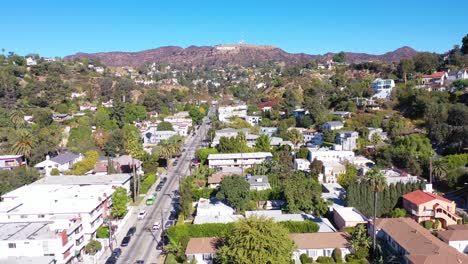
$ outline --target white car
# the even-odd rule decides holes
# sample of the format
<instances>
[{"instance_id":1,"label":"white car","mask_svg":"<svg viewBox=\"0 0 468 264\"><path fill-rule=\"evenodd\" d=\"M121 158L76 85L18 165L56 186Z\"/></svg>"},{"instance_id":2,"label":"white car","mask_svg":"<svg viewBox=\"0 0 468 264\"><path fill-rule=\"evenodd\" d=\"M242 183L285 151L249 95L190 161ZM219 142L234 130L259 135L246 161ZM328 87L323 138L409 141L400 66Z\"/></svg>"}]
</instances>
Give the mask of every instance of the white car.
<instances>
[{"instance_id":1,"label":"white car","mask_svg":"<svg viewBox=\"0 0 468 264\"><path fill-rule=\"evenodd\" d=\"M143 220L146 216L147 214L145 210L141 210L138 215L137 219L139 220Z\"/></svg>"},{"instance_id":2,"label":"white car","mask_svg":"<svg viewBox=\"0 0 468 264\"><path fill-rule=\"evenodd\" d=\"M155 230L159 230L160 228L160 223L156 221L153 225L152 229Z\"/></svg>"}]
</instances>

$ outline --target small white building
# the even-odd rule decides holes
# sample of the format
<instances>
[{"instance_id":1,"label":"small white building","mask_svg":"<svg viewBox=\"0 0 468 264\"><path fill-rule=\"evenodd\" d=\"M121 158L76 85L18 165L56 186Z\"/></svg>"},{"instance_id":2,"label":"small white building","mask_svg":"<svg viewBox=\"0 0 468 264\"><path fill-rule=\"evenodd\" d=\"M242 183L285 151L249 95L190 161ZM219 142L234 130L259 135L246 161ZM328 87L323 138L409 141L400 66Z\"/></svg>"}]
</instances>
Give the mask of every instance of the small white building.
<instances>
[{"instance_id":1,"label":"small white building","mask_svg":"<svg viewBox=\"0 0 468 264\"><path fill-rule=\"evenodd\" d=\"M250 129L248 128L239 129L229 128L223 128L225 129L218 130L215 132L215 136L212 141L211 146L211 147L215 147L218 146L221 138L224 137L230 138L235 137L241 132L245 134L248 148L249 147L253 147L256 145L256 141L259 136L258 135L250 134Z\"/></svg>"},{"instance_id":2,"label":"small white building","mask_svg":"<svg viewBox=\"0 0 468 264\"><path fill-rule=\"evenodd\" d=\"M309 157L308 157L311 162L315 159L322 161L338 161L347 160L351 158L355 157L355 155L353 151L340 150L333 150L325 148L308 148L309 150Z\"/></svg>"},{"instance_id":3,"label":"small white building","mask_svg":"<svg viewBox=\"0 0 468 264\"><path fill-rule=\"evenodd\" d=\"M380 138L383 142L384 141L388 139L388 136L386 132L385 131L384 133L382 128L376 128L368 127L368 140L371 141L375 133L376 134L380 137Z\"/></svg>"},{"instance_id":4,"label":"small white building","mask_svg":"<svg viewBox=\"0 0 468 264\"><path fill-rule=\"evenodd\" d=\"M250 186L250 190L261 191L271 189L271 187L268 180L268 177L263 175L261 176L252 176L248 175L246 178L246 179Z\"/></svg>"},{"instance_id":5,"label":"small white building","mask_svg":"<svg viewBox=\"0 0 468 264\"><path fill-rule=\"evenodd\" d=\"M83 159L83 155L81 153L77 154L69 152L63 152L52 158L47 155L45 160L39 163L34 166L40 173L46 176L50 176L51 171L55 168L59 170L60 174L71 169L75 163L79 162Z\"/></svg>"},{"instance_id":6,"label":"small white building","mask_svg":"<svg viewBox=\"0 0 468 264\"><path fill-rule=\"evenodd\" d=\"M318 179L320 183L336 183L337 179L340 174L344 174L346 171L346 167L342 164L336 161L323 161L323 169L321 177L320 178L320 175Z\"/></svg>"},{"instance_id":7,"label":"small white building","mask_svg":"<svg viewBox=\"0 0 468 264\"><path fill-rule=\"evenodd\" d=\"M389 98L392 91L395 86L394 80L390 79L383 79L379 78L375 80L374 80L372 84L372 89L373 87L374 93L373 98L380 99L387 99Z\"/></svg>"},{"instance_id":8,"label":"small white building","mask_svg":"<svg viewBox=\"0 0 468 264\"><path fill-rule=\"evenodd\" d=\"M298 158L294 159L294 170L309 171L310 171L310 161L309 161L306 159L305 159Z\"/></svg>"},{"instance_id":9,"label":"small white building","mask_svg":"<svg viewBox=\"0 0 468 264\"><path fill-rule=\"evenodd\" d=\"M235 210L229 206L216 199L208 199L200 198L197 204L196 209L196 215L192 224L220 223L228 223L235 222L243 218L243 216L234 214Z\"/></svg>"},{"instance_id":10,"label":"small white building","mask_svg":"<svg viewBox=\"0 0 468 264\"><path fill-rule=\"evenodd\" d=\"M254 126L259 125L259 124L262 119L262 117L260 116L246 116L245 119L251 126Z\"/></svg>"},{"instance_id":11,"label":"small white building","mask_svg":"<svg viewBox=\"0 0 468 264\"><path fill-rule=\"evenodd\" d=\"M327 122L322 125L322 129L325 130L338 130L343 128L344 127L344 123L340 121L329 121L331 122Z\"/></svg>"},{"instance_id":12,"label":"small white building","mask_svg":"<svg viewBox=\"0 0 468 264\"><path fill-rule=\"evenodd\" d=\"M449 245L457 250L462 253L468 254L468 225L464 224L465 225L461 224L459 225L455 225L449 226L448 225L447 230L437 232L437 237Z\"/></svg>"},{"instance_id":13,"label":"small white building","mask_svg":"<svg viewBox=\"0 0 468 264\"><path fill-rule=\"evenodd\" d=\"M305 253L307 256L315 260L321 256L332 257L333 252L335 248L339 248L341 250L343 259L344 259L346 255L350 254L350 245L348 241L349 237L346 233L342 232L320 232L314 233L289 234L289 238L295 242L296 248L293 253L293 258L296 262L300 261L300 256Z\"/></svg>"},{"instance_id":14,"label":"small white building","mask_svg":"<svg viewBox=\"0 0 468 264\"><path fill-rule=\"evenodd\" d=\"M278 128L276 127L260 127L260 133L269 136L267 137L271 137L278 132Z\"/></svg>"},{"instance_id":15,"label":"small white building","mask_svg":"<svg viewBox=\"0 0 468 264\"><path fill-rule=\"evenodd\" d=\"M177 135L177 132L173 131L159 131L158 132L157 127L149 127L147 130L141 133L141 137L143 138L143 144L146 145L157 145L160 141L169 139L171 137Z\"/></svg>"},{"instance_id":16,"label":"small white building","mask_svg":"<svg viewBox=\"0 0 468 264\"><path fill-rule=\"evenodd\" d=\"M236 167L239 167L243 169L249 168L256 164L260 164L266 160L270 160L273 156L270 152L253 152L251 153L242 153L220 154L209 154L208 159L208 164L210 168Z\"/></svg>"},{"instance_id":17,"label":"small white building","mask_svg":"<svg viewBox=\"0 0 468 264\"><path fill-rule=\"evenodd\" d=\"M28 66L32 66L37 65L37 61L32 57L27 57L26 60L26 65Z\"/></svg>"}]
</instances>

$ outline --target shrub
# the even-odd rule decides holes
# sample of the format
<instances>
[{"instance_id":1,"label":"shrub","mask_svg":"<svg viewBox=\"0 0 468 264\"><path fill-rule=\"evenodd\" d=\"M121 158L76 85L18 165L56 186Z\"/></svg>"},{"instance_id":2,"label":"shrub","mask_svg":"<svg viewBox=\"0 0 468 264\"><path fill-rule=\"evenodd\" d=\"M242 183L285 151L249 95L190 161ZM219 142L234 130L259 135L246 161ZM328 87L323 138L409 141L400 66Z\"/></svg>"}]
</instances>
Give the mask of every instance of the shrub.
<instances>
[{"instance_id":1,"label":"shrub","mask_svg":"<svg viewBox=\"0 0 468 264\"><path fill-rule=\"evenodd\" d=\"M334 263L334 262L333 258L325 256L320 256L317 258L317 262L320 263Z\"/></svg>"},{"instance_id":2,"label":"shrub","mask_svg":"<svg viewBox=\"0 0 468 264\"><path fill-rule=\"evenodd\" d=\"M308 262L308 255L304 253L300 255L300 258L301 264L307 264Z\"/></svg>"},{"instance_id":3,"label":"shrub","mask_svg":"<svg viewBox=\"0 0 468 264\"><path fill-rule=\"evenodd\" d=\"M340 248L335 248L332 254L332 256L335 261L335 262L339 263L343 262L342 256L342 252Z\"/></svg>"},{"instance_id":4,"label":"shrub","mask_svg":"<svg viewBox=\"0 0 468 264\"><path fill-rule=\"evenodd\" d=\"M314 223L316 222L308 221L297 222L295 221L282 221L284 222L279 222L279 224L286 228L287 228L290 233L313 233L318 232L319 228L318 224Z\"/></svg>"},{"instance_id":5,"label":"shrub","mask_svg":"<svg viewBox=\"0 0 468 264\"><path fill-rule=\"evenodd\" d=\"M426 221L425 221L422 223L423 227L429 230L432 229L433 225L433 222L429 220L428 220Z\"/></svg>"},{"instance_id":6,"label":"shrub","mask_svg":"<svg viewBox=\"0 0 468 264\"><path fill-rule=\"evenodd\" d=\"M150 188L155 182L157 177L156 176L154 173L149 173L141 183L140 186L140 193L145 194L147 193Z\"/></svg>"},{"instance_id":7,"label":"shrub","mask_svg":"<svg viewBox=\"0 0 468 264\"><path fill-rule=\"evenodd\" d=\"M166 258L164 263L167 264L176 264L178 263L175 256L172 254L168 254Z\"/></svg>"},{"instance_id":8,"label":"shrub","mask_svg":"<svg viewBox=\"0 0 468 264\"><path fill-rule=\"evenodd\" d=\"M109 228L106 226L102 226L97 229L96 234L97 238L109 238L110 232L109 233Z\"/></svg>"},{"instance_id":9,"label":"shrub","mask_svg":"<svg viewBox=\"0 0 468 264\"><path fill-rule=\"evenodd\" d=\"M50 173L52 176L59 176L60 175L60 171L56 168L53 168Z\"/></svg>"},{"instance_id":10,"label":"shrub","mask_svg":"<svg viewBox=\"0 0 468 264\"><path fill-rule=\"evenodd\" d=\"M88 244L85 247L85 252L90 255L94 255L102 249L102 245L99 241L95 240L90 240Z\"/></svg>"},{"instance_id":11,"label":"shrub","mask_svg":"<svg viewBox=\"0 0 468 264\"><path fill-rule=\"evenodd\" d=\"M82 175L89 171L93 169L97 161L98 161L99 155L97 151L87 151L85 154L85 158L81 161L74 164L73 169L68 172L67 173L67 174L72 175Z\"/></svg>"}]
</instances>

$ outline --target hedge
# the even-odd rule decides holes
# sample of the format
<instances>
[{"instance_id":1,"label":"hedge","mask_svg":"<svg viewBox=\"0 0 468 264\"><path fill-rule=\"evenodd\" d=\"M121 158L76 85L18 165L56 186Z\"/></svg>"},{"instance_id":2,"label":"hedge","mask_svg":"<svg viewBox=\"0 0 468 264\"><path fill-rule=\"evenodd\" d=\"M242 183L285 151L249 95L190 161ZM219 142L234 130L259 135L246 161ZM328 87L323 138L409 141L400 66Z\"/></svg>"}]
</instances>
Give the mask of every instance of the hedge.
<instances>
[{"instance_id":1,"label":"hedge","mask_svg":"<svg viewBox=\"0 0 468 264\"><path fill-rule=\"evenodd\" d=\"M96 234L97 238L109 238L110 232L109 233L109 228L106 226L102 226L97 229Z\"/></svg>"},{"instance_id":2,"label":"hedge","mask_svg":"<svg viewBox=\"0 0 468 264\"><path fill-rule=\"evenodd\" d=\"M324 256L319 256L316 261L319 263L335 263L334 259L330 257Z\"/></svg>"},{"instance_id":3,"label":"hedge","mask_svg":"<svg viewBox=\"0 0 468 264\"><path fill-rule=\"evenodd\" d=\"M291 233L313 233L318 232L319 228L319 226L317 223L307 220L299 222L297 221L287 221L279 222L279 224L286 228Z\"/></svg>"},{"instance_id":4,"label":"hedge","mask_svg":"<svg viewBox=\"0 0 468 264\"><path fill-rule=\"evenodd\" d=\"M147 193L150 188L155 182L157 177L156 176L154 173L149 173L143 181L141 182L140 187L140 193L145 194Z\"/></svg>"},{"instance_id":5,"label":"hedge","mask_svg":"<svg viewBox=\"0 0 468 264\"><path fill-rule=\"evenodd\" d=\"M227 234L231 231L232 227L232 222L227 224L201 224L197 225L191 224L185 224L172 226L167 230L167 235L171 242L171 244L180 244L184 249L187 245L190 238L203 237L221 237Z\"/></svg>"}]
</instances>

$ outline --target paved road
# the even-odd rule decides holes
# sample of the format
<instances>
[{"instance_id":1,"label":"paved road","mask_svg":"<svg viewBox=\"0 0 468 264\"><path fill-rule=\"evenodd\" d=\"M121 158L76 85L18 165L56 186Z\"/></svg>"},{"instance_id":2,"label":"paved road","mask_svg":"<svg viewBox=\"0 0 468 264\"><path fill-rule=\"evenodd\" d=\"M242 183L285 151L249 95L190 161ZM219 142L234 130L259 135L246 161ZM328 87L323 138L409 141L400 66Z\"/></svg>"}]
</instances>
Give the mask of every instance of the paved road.
<instances>
[{"instance_id":1,"label":"paved road","mask_svg":"<svg viewBox=\"0 0 468 264\"><path fill-rule=\"evenodd\" d=\"M186 150L182 154L177 165L169 168L165 175L168 179L166 183L158 195L156 202L150 206L146 206L144 202L137 208L135 208L135 214L141 209L145 209L148 214L145 219L139 221L134 217L130 218L128 226L134 226L138 229L136 233L132 238L130 244L126 247L121 247L123 252L118 260L117 264L129 264L134 263L138 260L144 260L144 263L158 263L159 256L161 252L155 249L160 238L162 229L155 232L148 231L152 226L155 221L161 222L167 222L170 212L173 208L173 191L178 190L180 177L184 177L188 175L191 162L196 150L201 146L202 141L206 136L209 126L207 122L209 118L205 118L199 129L195 132L195 136L188 137L184 146ZM211 116L214 112L211 108L207 116ZM126 230L122 230L122 234L118 237L125 235ZM147 193L154 193L154 187ZM118 240L119 247L121 240Z\"/></svg>"}]
</instances>

